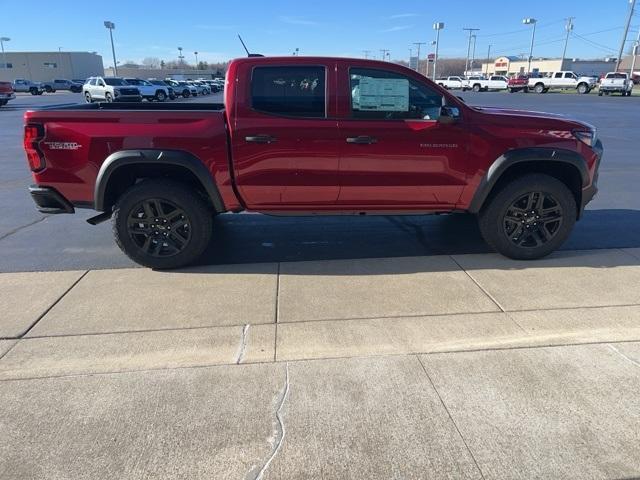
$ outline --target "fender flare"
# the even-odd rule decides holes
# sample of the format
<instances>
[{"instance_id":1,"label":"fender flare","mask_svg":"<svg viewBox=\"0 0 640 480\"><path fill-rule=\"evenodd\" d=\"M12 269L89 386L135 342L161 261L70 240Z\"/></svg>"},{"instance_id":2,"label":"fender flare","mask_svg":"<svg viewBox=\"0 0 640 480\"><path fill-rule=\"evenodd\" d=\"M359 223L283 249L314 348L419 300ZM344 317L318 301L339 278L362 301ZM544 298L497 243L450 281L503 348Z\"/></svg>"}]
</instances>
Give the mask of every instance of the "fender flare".
<instances>
[{"instance_id":1,"label":"fender flare","mask_svg":"<svg viewBox=\"0 0 640 480\"><path fill-rule=\"evenodd\" d=\"M184 151L164 150L122 150L109 155L102 164L98 173L96 180L94 194L94 209L98 211L105 211L105 198L107 186L112 175L120 168L126 166L145 164L155 164L179 166L188 170L200 181L217 212L225 212L225 207L217 187L211 174L204 164L196 157L190 153Z\"/></svg>"},{"instance_id":2,"label":"fender flare","mask_svg":"<svg viewBox=\"0 0 640 480\"><path fill-rule=\"evenodd\" d=\"M534 147L511 150L502 155L494 161L480 181L470 205L468 211L472 213L478 213L494 187L500 178L508 169L514 165L527 162L554 162L567 164L576 168L580 175L583 189L590 185L590 179L588 167L584 158L576 152L563 149L545 148Z\"/></svg>"}]
</instances>

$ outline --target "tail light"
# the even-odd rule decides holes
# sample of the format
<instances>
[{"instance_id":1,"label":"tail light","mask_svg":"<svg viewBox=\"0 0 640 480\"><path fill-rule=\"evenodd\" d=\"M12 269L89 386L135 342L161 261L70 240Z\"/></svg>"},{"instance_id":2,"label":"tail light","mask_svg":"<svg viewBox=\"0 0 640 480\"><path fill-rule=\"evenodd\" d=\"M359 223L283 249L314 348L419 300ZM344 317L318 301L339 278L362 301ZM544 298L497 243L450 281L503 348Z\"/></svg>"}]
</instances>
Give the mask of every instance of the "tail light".
<instances>
[{"instance_id":1,"label":"tail light","mask_svg":"<svg viewBox=\"0 0 640 480\"><path fill-rule=\"evenodd\" d=\"M44 129L42 125L26 124L24 131L24 139L23 143L30 169L34 172L40 171L45 168L45 158L39 146L40 141L44 138Z\"/></svg>"}]
</instances>

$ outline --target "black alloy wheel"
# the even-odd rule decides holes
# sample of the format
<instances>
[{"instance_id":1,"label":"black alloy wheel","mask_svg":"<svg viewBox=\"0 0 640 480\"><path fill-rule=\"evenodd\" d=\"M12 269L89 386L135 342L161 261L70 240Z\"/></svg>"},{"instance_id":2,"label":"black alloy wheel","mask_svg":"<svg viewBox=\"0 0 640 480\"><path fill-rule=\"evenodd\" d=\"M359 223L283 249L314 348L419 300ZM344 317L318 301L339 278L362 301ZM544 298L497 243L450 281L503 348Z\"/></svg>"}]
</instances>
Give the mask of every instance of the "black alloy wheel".
<instances>
[{"instance_id":1,"label":"black alloy wheel","mask_svg":"<svg viewBox=\"0 0 640 480\"><path fill-rule=\"evenodd\" d=\"M139 203L130 211L127 222L129 237L133 242L143 253L152 257L169 257L181 253L191 240L191 221L186 212L169 200L152 198Z\"/></svg>"},{"instance_id":2,"label":"black alloy wheel","mask_svg":"<svg viewBox=\"0 0 640 480\"><path fill-rule=\"evenodd\" d=\"M522 248L534 248L542 246L554 238L559 231L563 221L563 213L561 205L552 195L542 192L529 192L516 199L506 210L503 220L504 233L512 243Z\"/></svg>"}]
</instances>

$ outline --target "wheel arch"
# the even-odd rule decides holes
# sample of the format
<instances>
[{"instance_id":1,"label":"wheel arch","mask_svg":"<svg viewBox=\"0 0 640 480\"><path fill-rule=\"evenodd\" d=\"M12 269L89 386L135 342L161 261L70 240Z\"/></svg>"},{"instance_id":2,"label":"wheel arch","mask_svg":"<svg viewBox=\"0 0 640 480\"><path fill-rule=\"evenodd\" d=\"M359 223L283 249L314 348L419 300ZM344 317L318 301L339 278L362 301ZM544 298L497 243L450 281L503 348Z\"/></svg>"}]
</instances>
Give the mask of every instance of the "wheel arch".
<instances>
[{"instance_id":1,"label":"wheel arch","mask_svg":"<svg viewBox=\"0 0 640 480\"><path fill-rule=\"evenodd\" d=\"M527 148L508 151L494 161L481 180L468 210L472 213L479 213L487 202L504 184L517 177L530 173L540 173L547 174L563 182L573 193L578 209L578 219L581 215L582 190L590 184L590 178L587 163L581 155L571 150L543 148Z\"/></svg>"},{"instance_id":2,"label":"wheel arch","mask_svg":"<svg viewBox=\"0 0 640 480\"><path fill-rule=\"evenodd\" d=\"M169 178L181 181L193 186L207 201L216 212L220 213L226 210L218 189L210 172L200 160L189 152L170 150L126 150L113 153L101 165L96 181L94 193L94 208L98 211L109 211L123 192L138 181L148 178Z\"/></svg>"}]
</instances>

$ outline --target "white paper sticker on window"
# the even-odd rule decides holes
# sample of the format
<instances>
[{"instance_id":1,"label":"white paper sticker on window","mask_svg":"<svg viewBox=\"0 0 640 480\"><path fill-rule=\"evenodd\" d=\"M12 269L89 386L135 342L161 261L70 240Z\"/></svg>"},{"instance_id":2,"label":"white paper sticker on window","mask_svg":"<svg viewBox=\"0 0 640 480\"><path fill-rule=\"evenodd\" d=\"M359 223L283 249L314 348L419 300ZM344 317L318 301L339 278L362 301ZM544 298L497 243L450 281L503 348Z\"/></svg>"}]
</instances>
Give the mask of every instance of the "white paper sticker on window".
<instances>
[{"instance_id":1,"label":"white paper sticker on window","mask_svg":"<svg viewBox=\"0 0 640 480\"><path fill-rule=\"evenodd\" d=\"M354 88L353 95L353 107L362 111L408 111L409 99L409 83L408 79L384 79L380 78L361 77L359 81L359 85Z\"/></svg>"}]
</instances>

